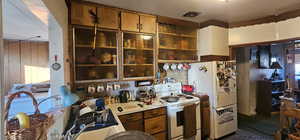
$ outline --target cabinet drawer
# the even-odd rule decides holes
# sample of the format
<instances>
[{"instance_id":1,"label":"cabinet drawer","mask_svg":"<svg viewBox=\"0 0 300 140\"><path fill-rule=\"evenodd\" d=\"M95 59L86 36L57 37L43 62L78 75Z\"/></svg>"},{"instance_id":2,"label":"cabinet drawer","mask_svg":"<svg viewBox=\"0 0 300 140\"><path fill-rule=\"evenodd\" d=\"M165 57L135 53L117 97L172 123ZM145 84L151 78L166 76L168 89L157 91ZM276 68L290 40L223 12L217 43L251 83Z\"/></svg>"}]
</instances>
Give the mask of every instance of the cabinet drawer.
<instances>
[{"instance_id":1,"label":"cabinet drawer","mask_svg":"<svg viewBox=\"0 0 300 140\"><path fill-rule=\"evenodd\" d=\"M150 118L162 115L166 114L166 109L164 108L159 108L157 109L149 110L144 112L144 118Z\"/></svg>"},{"instance_id":2,"label":"cabinet drawer","mask_svg":"<svg viewBox=\"0 0 300 140\"><path fill-rule=\"evenodd\" d=\"M166 140L166 136L167 136L166 132L162 132L160 133L152 135L154 136L156 140Z\"/></svg>"},{"instance_id":3,"label":"cabinet drawer","mask_svg":"<svg viewBox=\"0 0 300 140\"><path fill-rule=\"evenodd\" d=\"M150 133L148 134L153 134L161 132L166 130L166 117L164 114L163 116L155 117L156 118L145 119L144 122L145 128L145 132Z\"/></svg>"},{"instance_id":4,"label":"cabinet drawer","mask_svg":"<svg viewBox=\"0 0 300 140\"><path fill-rule=\"evenodd\" d=\"M127 122L122 122L122 124L127 131L129 130L133 130L144 131L143 120L137 120L139 121Z\"/></svg>"},{"instance_id":5,"label":"cabinet drawer","mask_svg":"<svg viewBox=\"0 0 300 140\"><path fill-rule=\"evenodd\" d=\"M118 116L121 122L130 122L134 121L141 120L143 119L143 115L142 112L138 112L140 113L133 113L131 114Z\"/></svg>"}]
</instances>

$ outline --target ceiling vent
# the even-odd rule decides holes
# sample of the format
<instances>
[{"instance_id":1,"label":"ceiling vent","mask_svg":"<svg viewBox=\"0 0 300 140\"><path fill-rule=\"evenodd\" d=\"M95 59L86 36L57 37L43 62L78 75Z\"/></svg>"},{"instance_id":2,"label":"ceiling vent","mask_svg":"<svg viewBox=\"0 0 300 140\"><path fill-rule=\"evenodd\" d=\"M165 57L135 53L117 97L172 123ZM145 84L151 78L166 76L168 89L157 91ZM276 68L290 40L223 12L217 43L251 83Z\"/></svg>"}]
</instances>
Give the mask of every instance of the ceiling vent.
<instances>
[{"instance_id":1,"label":"ceiling vent","mask_svg":"<svg viewBox=\"0 0 300 140\"><path fill-rule=\"evenodd\" d=\"M185 17L195 17L201 14L198 12L190 11L186 13L182 16Z\"/></svg>"}]
</instances>

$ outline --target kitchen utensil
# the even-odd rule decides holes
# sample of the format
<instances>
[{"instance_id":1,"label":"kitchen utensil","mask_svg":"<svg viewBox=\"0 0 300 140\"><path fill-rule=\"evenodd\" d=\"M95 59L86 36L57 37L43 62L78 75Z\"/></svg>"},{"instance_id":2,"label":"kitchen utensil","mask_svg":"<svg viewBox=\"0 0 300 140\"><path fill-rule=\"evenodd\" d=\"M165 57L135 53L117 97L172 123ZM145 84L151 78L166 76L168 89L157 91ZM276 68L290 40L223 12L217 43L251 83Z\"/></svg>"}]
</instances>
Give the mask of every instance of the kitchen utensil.
<instances>
[{"instance_id":1,"label":"kitchen utensil","mask_svg":"<svg viewBox=\"0 0 300 140\"><path fill-rule=\"evenodd\" d=\"M179 99L179 97L175 96L168 96L164 97L161 97L161 99L166 101L167 102L173 103L171 102L177 102Z\"/></svg>"},{"instance_id":2,"label":"kitchen utensil","mask_svg":"<svg viewBox=\"0 0 300 140\"><path fill-rule=\"evenodd\" d=\"M177 67L177 65L176 64L172 64L171 66L171 70L174 71L176 71Z\"/></svg>"},{"instance_id":3,"label":"kitchen utensil","mask_svg":"<svg viewBox=\"0 0 300 140\"><path fill-rule=\"evenodd\" d=\"M178 64L177 67L178 70L181 71L183 70L183 64Z\"/></svg>"},{"instance_id":4,"label":"kitchen utensil","mask_svg":"<svg viewBox=\"0 0 300 140\"><path fill-rule=\"evenodd\" d=\"M90 94L94 94L96 91L96 89L94 85L89 85L88 88L88 93Z\"/></svg>"},{"instance_id":5,"label":"kitchen utensil","mask_svg":"<svg viewBox=\"0 0 300 140\"><path fill-rule=\"evenodd\" d=\"M169 64L167 63L165 63L163 67L163 68L166 72L169 68Z\"/></svg>"},{"instance_id":6,"label":"kitchen utensil","mask_svg":"<svg viewBox=\"0 0 300 140\"><path fill-rule=\"evenodd\" d=\"M192 67L188 64L184 64L183 67L184 70L188 70Z\"/></svg>"},{"instance_id":7,"label":"kitchen utensil","mask_svg":"<svg viewBox=\"0 0 300 140\"><path fill-rule=\"evenodd\" d=\"M119 95L120 103L127 103L130 98L130 94L131 95L129 91L127 90L123 90L119 92Z\"/></svg>"}]
</instances>

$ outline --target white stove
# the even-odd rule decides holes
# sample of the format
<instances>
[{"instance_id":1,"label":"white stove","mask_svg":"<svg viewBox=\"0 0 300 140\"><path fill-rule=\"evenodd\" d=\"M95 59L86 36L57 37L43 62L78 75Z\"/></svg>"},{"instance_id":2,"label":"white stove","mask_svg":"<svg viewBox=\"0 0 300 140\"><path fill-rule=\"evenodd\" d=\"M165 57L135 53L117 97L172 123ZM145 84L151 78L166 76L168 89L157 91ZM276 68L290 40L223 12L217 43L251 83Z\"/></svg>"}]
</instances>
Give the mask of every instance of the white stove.
<instances>
[{"instance_id":1,"label":"white stove","mask_svg":"<svg viewBox=\"0 0 300 140\"><path fill-rule=\"evenodd\" d=\"M156 93L159 97L161 102L167 106L168 120L168 139L175 140L200 140L201 138L201 129L200 102L199 98L190 95L182 94L181 89L181 83L165 83L167 84L163 84L155 85L154 88ZM193 105L191 104L196 104L196 123L197 134L194 136L189 138L185 138L183 137L184 127L184 107L186 106Z\"/></svg>"}]
</instances>

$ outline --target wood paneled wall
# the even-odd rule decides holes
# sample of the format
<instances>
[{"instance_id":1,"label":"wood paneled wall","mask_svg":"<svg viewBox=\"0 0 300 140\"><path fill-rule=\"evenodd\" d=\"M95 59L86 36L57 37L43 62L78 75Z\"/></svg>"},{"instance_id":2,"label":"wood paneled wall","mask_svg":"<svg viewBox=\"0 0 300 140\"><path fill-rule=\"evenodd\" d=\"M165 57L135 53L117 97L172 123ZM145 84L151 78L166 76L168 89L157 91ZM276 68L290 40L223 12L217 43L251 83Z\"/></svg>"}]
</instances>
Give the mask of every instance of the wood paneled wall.
<instances>
[{"instance_id":1,"label":"wood paneled wall","mask_svg":"<svg viewBox=\"0 0 300 140\"><path fill-rule=\"evenodd\" d=\"M50 80L49 59L49 47L48 42L21 41L13 40L4 40L4 69L5 67L4 74L4 89L6 93L13 85L18 83L21 84L25 84L36 83L44 81Z\"/></svg>"}]
</instances>

